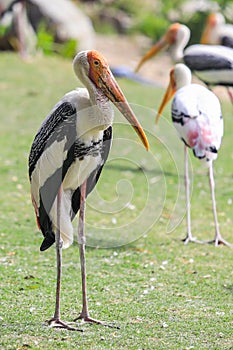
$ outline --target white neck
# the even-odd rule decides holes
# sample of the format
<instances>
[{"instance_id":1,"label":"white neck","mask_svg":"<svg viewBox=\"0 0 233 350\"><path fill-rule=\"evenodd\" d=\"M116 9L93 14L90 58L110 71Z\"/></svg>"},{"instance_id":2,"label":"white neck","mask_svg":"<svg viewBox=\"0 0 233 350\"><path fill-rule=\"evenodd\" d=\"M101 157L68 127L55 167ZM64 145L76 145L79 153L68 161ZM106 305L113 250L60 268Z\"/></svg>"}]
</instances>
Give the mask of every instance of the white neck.
<instances>
[{"instance_id":1,"label":"white neck","mask_svg":"<svg viewBox=\"0 0 233 350\"><path fill-rule=\"evenodd\" d=\"M187 44L188 44L190 37L190 31L188 27L184 25L181 25L177 33L176 41L169 47L169 52L174 63L178 63L183 61L184 49Z\"/></svg>"},{"instance_id":2,"label":"white neck","mask_svg":"<svg viewBox=\"0 0 233 350\"><path fill-rule=\"evenodd\" d=\"M89 134L93 133L94 129L97 134L100 130L104 130L113 123L113 115L114 115L112 107L107 97L103 93L100 88L97 88L95 84L91 81L88 75L89 69L89 64L87 60L87 55L85 51L75 57L73 64L75 73L79 79L84 85L88 91L89 97L90 107L84 111L84 114L80 113L82 121L82 123L80 119L80 127L85 129L81 131L87 130L86 132Z\"/></svg>"},{"instance_id":3,"label":"white neck","mask_svg":"<svg viewBox=\"0 0 233 350\"><path fill-rule=\"evenodd\" d=\"M190 85L192 80L192 75L190 69L186 66L184 64L180 63L181 64L176 64L174 70L174 77L176 84L176 90L177 90L183 87L183 86Z\"/></svg>"}]
</instances>

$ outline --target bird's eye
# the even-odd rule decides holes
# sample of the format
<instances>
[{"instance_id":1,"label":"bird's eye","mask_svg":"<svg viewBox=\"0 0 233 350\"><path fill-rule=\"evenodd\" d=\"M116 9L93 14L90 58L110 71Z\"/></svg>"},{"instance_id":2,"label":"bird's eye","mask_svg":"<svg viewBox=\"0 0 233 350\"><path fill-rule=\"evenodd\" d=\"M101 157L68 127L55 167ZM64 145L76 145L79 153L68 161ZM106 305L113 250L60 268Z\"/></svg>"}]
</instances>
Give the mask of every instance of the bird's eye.
<instances>
[{"instance_id":1,"label":"bird's eye","mask_svg":"<svg viewBox=\"0 0 233 350\"><path fill-rule=\"evenodd\" d=\"M94 64L96 67L99 66L99 61L98 60L94 60Z\"/></svg>"}]
</instances>

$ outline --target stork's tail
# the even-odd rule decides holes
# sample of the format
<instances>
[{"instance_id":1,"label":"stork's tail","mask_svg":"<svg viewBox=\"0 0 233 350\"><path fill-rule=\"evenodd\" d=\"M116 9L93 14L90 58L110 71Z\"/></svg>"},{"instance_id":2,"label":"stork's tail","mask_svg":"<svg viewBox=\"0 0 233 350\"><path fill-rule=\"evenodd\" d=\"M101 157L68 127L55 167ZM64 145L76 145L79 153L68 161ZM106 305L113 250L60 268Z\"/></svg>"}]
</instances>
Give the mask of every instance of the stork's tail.
<instances>
[{"instance_id":1,"label":"stork's tail","mask_svg":"<svg viewBox=\"0 0 233 350\"><path fill-rule=\"evenodd\" d=\"M42 251L46 250L52 245L55 243L55 236L53 232L46 232L45 238L44 239L40 247L40 251Z\"/></svg>"},{"instance_id":2,"label":"stork's tail","mask_svg":"<svg viewBox=\"0 0 233 350\"><path fill-rule=\"evenodd\" d=\"M70 212L71 212L71 202L70 198L71 194L69 191L65 192L63 190L62 194L61 207L60 217L61 219L59 224L61 243L62 241L62 248L67 249L73 242L73 229ZM52 206L49 216L51 222L51 226L50 230L47 230L45 236L44 240L41 246L40 250L45 250L49 248L55 241L55 235L57 231L58 227L57 218L57 197Z\"/></svg>"},{"instance_id":3,"label":"stork's tail","mask_svg":"<svg viewBox=\"0 0 233 350\"><path fill-rule=\"evenodd\" d=\"M193 148L193 150L194 156L204 161L206 166L209 167L210 163L216 159L218 155L218 151L216 147L214 146L209 146L204 149L200 147L197 144L197 146Z\"/></svg>"},{"instance_id":4,"label":"stork's tail","mask_svg":"<svg viewBox=\"0 0 233 350\"><path fill-rule=\"evenodd\" d=\"M40 247L40 251L44 251L51 247L55 242L55 234L52 232L46 232L45 238L44 239ZM68 235L61 232L61 236L62 246L64 248L68 248L73 242L73 231L72 233Z\"/></svg>"}]
</instances>

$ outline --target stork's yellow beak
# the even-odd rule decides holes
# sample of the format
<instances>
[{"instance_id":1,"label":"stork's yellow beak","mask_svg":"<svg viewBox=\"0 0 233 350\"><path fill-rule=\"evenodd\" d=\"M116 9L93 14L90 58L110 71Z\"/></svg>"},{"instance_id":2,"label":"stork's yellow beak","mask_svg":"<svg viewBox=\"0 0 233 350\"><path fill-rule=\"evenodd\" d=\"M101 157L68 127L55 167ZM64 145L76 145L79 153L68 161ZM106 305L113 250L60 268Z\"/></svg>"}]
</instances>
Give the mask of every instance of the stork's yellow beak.
<instances>
[{"instance_id":1,"label":"stork's yellow beak","mask_svg":"<svg viewBox=\"0 0 233 350\"><path fill-rule=\"evenodd\" d=\"M163 49L164 49L168 46L174 43L176 39L177 33L179 30L181 26L181 24L179 23L175 23L171 24L166 32L161 38L141 59L135 69L135 72L139 72L138 71L145 62L154 56L158 53Z\"/></svg>"},{"instance_id":2,"label":"stork's yellow beak","mask_svg":"<svg viewBox=\"0 0 233 350\"><path fill-rule=\"evenodd\" d=\"M174 76L174 69L172 69L170 73L170 81L159 108L157 114L155 121L156 124L158 124L158 122L166 105L171 99L174 95L176 91Z\"/></svg>"},{"instance_id":3,"label":"stork's yellow beak","mask_svg":"<svg viewBox=\"0 0 233 350\"><path fill-rule=\"evenodd\" d=\"M211 32L216 24L216 14L210 14L207 19L206 24L204 28L203 32L201 36L200 43L203 44L209 44L209 40L210 38Z\"/></svg>"},{"instance_id":4,"label":"stork's yellow beak","mask_svg":"<svg viewBox=\"0 0 233 350\"><path fill-rule=\"evenodd\" d=\"M113 75L107 63L103 57L96 51L88 51L88 61L90 66L89 77L95 84L104 94L113 103L132 126L135 130L147 150L149 150L149 143L145 134L140 124L130 106Z\"/></svg>"},{"instance_id":5,"label":"stork's yellow beak","mask_svg":"<svg viewBox=\"0 0 233 350\"><path fill-rule=\"evenodd\" d=\"M135 72L138 72L142 65L148 60L154 56L160 51L167 46L167 44L166 37L162 37L150 50L146 52L146 53L141 59L135 69Z\"/></svg>"}]
</instances>

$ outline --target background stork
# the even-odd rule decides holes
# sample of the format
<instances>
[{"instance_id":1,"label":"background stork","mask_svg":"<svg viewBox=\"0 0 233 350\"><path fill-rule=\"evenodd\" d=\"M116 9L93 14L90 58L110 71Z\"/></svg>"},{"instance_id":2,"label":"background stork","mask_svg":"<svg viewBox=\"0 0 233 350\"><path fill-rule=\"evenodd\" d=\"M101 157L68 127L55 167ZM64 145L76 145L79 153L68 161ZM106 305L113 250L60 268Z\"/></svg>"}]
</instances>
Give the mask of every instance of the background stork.
<instances>
[{"instance_id":1,"label":"background stork","mask_svg":"<svg viewBox=\"0 0 233 350\"><path fill-rule=\"evenodd\" d=\"M201 44L221 45L224 46L231 48L233 51L233 25L228 23L226 24L224 16L220 13L211 13L207 18L205 26L200 40ZM233 94L230 88L228 88L228 93L230 97L231 101L233 101ZM232 60L232 56L233 54L231 54L231 56L230 61L231 59ZM232 61L231 61L231 65L232 65Z\"/></svg>"},{"instance_id":2,"label":"background stork","mask_svg":"<svg viewBox=\"0 0 233 350\"><path fill-rule=\"evenodd\" d=\"M188 43L190 36L190 31L188 27L179 23L173 23L162 37L140 60L135 70L138 71L143 64L149 59L155 55L161 50L167 48L173 62L174 63L184 62L197 77L209 87L219 85L229 87L233 86L233 49L219 45L192 45L183 50ZM232 104L233 102L233 97L230 91L228 91Z\"/></svg>"},{"instance_id":3,"label":"background stork","mask_svg":"<svg viewBox=\"0 0 233 350\"><path fill-rule=\"evenodd\" d=\"M55 106L43 123L33 141L29 157L29 172L32 202L35 209L38 225L44 236L40 249L42 251L48 249L56 240L57 262L57 283L55 313L49 324L54 327L62 327L71 330L75 329L60 319L60 292L62 248L68 248L73 243L73 232L72 221L79 210L78 242L80 251L80 256L82 280L82 310L79 318L85 321L102 323L89 316L87 300L86 281L84 218L86 196L90 193L96 184L108 156L111 144L112 134L113 110L109 100L114 104L130 123L138 134L147 150L149 148L148 141L142 129L119 86L114 78L104 57L96 51L82 51L74 59L73 64L74 72L86 88L80 88L67 93Z\"/></svg>"},{"instance_id":4,"label":"background stork","mask_svg":"<svg viewBox=\"0 0 233 350\"><path fill-rule=\"evenodd\" d=\"M233 25L228 23L226 24L224 16L220 13L211 13L207 18L204 29L202 33L201 40L200 39L201 43L202 44L223 45L228 47L233 48Z\"/></svg>"},{"instance_id":5,"label":"background stork","mask_svg":"<svg viewBox=\"0 0 233 350\"><path fill-rule=\"evenodd\" d=\"M214 178L213 169L213 161L217 158L217 154L220 147L223 134L223 121L220 104L218 99L211 91L200 85L196 84L191 84L192 77L191 72L188 67L181 63L174 66L170 73L170 82L158 111L156 121L157 123L167 102L174 96L171 112L172 116L172 120L180 138L184 142L185 156L185 188L186 192L187 222L187 235L184 241L185 243L192 242L200 242L193 238L191 231L190 201L189 186L188 159L188 147L192 149L194 156L203 161L208 168L213 212L215 227L215 237L213 241L216 246L220 244L231 245L223 239L220 233L216 207Z\"/></svg>"}]
</instances>

